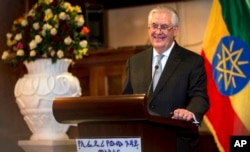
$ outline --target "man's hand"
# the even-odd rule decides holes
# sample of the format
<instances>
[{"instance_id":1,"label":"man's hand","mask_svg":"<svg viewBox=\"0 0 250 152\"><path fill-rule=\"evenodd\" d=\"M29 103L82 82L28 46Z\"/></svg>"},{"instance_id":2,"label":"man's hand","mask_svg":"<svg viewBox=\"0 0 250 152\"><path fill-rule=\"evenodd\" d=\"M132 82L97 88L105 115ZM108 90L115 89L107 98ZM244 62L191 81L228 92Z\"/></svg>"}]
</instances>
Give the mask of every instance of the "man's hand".
<instances>
[{"instance_id":1,"label":"man's hand","mask_svg":"<svg viewBox=\"0 0 250 152\"><path fill-rule=\"evenodd\" d=\"M173 111L171 119L172 118L173 119L184 120L189 121L193 121L193 113L190 111L186 109L177 109Z\"/></svg>"}]
</instances>

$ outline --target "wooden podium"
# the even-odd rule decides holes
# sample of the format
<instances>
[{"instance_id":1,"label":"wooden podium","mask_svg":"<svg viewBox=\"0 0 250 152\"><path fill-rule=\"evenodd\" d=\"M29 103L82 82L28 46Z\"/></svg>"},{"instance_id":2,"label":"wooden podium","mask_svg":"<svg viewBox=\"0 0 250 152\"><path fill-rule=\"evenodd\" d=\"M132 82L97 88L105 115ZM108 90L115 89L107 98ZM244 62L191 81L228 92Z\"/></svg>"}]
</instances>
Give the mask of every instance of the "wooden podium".
<instances>
[{"instance_id":1,"label":"wooden podium","mask_svg":"<svg viewBox=\"0 0 250 152\"><path fill-rule=\"evenodd\" d=\"M78 125L79 138L102 138L141 137L142 152L176 152L176 142L177 136L196 136L198 133L198 127L189 122L156 116L149 115L147 108L147 97L143 94L135 94L133 95L122 95L100 96L95 96L56 98L53 103L53 113L56 120L61 123L77 123Z\"/></svg>"}]
</instances>

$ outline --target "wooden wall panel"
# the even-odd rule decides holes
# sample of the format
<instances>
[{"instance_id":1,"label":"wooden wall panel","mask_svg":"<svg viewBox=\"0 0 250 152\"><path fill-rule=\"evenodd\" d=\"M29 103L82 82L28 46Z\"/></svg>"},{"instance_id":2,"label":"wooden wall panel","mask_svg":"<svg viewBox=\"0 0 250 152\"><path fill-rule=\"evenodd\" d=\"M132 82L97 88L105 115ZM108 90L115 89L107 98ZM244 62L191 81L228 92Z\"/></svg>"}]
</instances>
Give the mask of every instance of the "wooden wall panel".
<instances>
[{"instance_id":1,"label":"wooden wall panel","mask_svg":"<svg viewBox=\"0 0 250 152\"><path fill-rule=\"evenodd\" d=\"M143 50L149 46L140 46L138 47L127 47L116 49L105 50L97 51L90 51L88 56L87 56L81 60L75 62L77 63L72 67L70 69L73 75L77 76L80 82L82 90L82 94L85 95L95 96L98 95L117 95L122 93L122 89L123 83L125 79L126 73L126 62L129 57L134 54Z\"/></svg>"}]
</instances>

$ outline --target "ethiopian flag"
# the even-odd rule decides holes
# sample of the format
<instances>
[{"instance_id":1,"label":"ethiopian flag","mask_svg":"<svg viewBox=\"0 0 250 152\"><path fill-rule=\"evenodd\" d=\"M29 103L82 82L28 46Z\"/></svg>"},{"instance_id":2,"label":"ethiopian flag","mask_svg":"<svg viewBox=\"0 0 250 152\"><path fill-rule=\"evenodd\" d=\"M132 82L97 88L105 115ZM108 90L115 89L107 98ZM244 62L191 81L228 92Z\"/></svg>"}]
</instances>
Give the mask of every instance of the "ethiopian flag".
<instances>
[{"instance_id":1,"label":"ethiopian flag","mask_svg":"<svg viewBox=\"0 0 250 152\"><path fill-rule=\"evenodd\" d=\"M213 135L219 149L220 151L230 152L230 136L246 135L250 136L250 0L214 0L212 6L202 46L202 55L205 59L205 63L208 80L208 93L210 101L210 108L206 114L204 120Z\"/></svg>"}]
</instances>

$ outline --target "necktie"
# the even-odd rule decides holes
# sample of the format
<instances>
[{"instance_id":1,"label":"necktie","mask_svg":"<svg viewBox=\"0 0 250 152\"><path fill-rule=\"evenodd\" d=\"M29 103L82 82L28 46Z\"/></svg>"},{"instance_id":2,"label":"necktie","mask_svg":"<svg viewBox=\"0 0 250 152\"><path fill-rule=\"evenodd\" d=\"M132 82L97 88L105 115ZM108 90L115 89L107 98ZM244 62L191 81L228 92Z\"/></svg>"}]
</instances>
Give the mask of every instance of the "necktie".
<instances>
[{"instance_id":1,"label":"necktie","mask_svg":"<svg viewBox=\"0 0 250 152\"><path fill-rule=\"evenodd\" d=\"M162 54L158 55L157 56L157 60L155 68L155 74L153 78L153 89L154 91L156 87L159 79L161 75L162 71L162 68L161 59L165 56Z\"/></svg>"}]
</instances>

